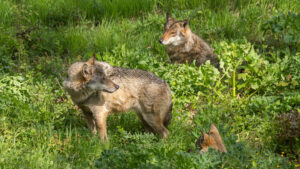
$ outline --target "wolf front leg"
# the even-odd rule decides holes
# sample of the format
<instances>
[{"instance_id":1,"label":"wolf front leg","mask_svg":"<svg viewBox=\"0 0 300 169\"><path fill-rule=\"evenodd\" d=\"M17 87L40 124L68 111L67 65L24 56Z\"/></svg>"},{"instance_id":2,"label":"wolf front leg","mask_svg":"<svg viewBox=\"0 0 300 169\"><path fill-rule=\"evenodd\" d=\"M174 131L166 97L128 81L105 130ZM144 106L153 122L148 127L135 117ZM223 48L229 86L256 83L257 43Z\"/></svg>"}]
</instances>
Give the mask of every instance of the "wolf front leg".
<instances>
[{"instance_id":1,"label":"wolf front leg","mask_svg":"<svg viewBox=\"0 0 300 169\"><path fill-rule=\"evenodd\" d=\"M97 134L97 131L95 121L92 113L87 107L80 105L79 106L83 113L88 127L89 128L92 130L93 134Z\"/></svg>"},{"instance_id":2,"label":"wolf front leg","mask_svg":"<svg viewBox=\"0 0 300 169\"><path fill-rule=\"evenodd\" d=\"M88 128L92 130L93 134L97 134L97 131L95 121L92 113L90 112L83 112L84 114L85 119L87 123Z\"/></svg>"},{"instance_id":3,"label":"wolf front leg","mask_svg":"<svg viewBox=\"0 0 300 169\"><path fill-rule=\"evenodd\" d=\"M100 136L102 140L107 141L107 136L106 121L109 111L107 110L105 106L91 106L90 108L92 112L94 118L98 131L100 134Z\"/></svg>"}]
</instances>

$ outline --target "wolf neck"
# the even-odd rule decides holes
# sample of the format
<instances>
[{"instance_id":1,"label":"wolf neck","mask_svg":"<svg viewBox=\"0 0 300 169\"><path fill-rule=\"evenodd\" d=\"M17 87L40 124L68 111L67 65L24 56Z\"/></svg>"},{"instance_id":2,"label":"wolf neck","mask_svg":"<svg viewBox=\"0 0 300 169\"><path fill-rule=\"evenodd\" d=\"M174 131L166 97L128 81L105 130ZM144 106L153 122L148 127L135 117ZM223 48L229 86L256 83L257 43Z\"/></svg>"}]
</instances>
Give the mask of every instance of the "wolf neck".
<instances>
[{"instance_id":1,"label":"wolf neck","mask_svg":"<svg viewBox=\"0 0 300 169\"><path fill-rule=\"evenodd\" d=\"M193 47L195 43L194 40L193 36L195 35L190 31L192 30L188 29L186 33L186 43L184 43L185 47L184 45L184 52L189 52Z\"/></svg>"},{"instance_id":2,"label":"wolf neck","mask_svg":"<svg viewBox=\"0 0 300 169\"><path fill-rule=\"evenodd\" d=\"M79 83L73 83L69 85L71 85L69 89L66 90L73 90L70 93L72 100L77 104L81 104L88 100L96 91L89 88L85 86L85 84L81 82L77 82Z\"/></svg>"}]
</instances>

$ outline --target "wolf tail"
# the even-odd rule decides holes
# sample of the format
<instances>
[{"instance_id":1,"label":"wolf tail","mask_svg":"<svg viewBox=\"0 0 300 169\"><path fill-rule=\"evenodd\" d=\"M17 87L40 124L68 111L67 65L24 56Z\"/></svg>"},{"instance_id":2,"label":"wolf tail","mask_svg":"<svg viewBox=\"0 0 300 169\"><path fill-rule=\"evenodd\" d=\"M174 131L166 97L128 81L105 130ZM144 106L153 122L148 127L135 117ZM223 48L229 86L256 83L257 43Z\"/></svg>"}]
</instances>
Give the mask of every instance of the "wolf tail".
<instances>
[{"instance_id":1,"label":"wolf tail","mask_svg":"<svg viewBox=\"0 0 300 169\"><path fill-rule=\"evenodd\" d=\"M172 113L173 103L171 103L169 107L169 110L166 115L164 119L164 126L167 128L171 121L172 117Z\"/></svg>"}]
</instances>

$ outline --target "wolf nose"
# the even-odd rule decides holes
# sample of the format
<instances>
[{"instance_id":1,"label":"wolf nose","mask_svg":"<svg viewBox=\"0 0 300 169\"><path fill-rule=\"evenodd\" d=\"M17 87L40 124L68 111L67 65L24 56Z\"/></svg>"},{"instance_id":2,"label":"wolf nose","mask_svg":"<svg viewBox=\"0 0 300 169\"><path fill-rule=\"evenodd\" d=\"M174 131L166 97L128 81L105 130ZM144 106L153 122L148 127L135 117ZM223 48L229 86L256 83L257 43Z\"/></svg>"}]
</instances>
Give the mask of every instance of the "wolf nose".
<instances>
[{"instance_id":1,"label":"wolf nose","mask_svg":"<svg viewBox=\"0 0 300 169\"><path fill-rule=\"evenodd\" d=\"M119 89L119 85L116 85L115 88L118 89Z\"/></svg>"},{"instance_id":2,"label":"wolf nose","mask_svg":"<svg viewBox=\"0 0 300 169\"><path fill-rule=\"evenodd\" d=\"M159 42L162 43L163 41L162 37L160 40L159 38Z\"/></svg>"}]
</instances>

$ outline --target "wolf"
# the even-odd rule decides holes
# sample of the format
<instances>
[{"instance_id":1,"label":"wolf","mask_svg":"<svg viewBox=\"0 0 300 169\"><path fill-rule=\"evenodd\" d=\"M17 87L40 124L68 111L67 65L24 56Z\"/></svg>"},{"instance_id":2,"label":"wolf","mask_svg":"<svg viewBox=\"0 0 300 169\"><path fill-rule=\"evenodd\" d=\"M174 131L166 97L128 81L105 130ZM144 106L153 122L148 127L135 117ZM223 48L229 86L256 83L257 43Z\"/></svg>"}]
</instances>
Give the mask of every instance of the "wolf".
<instances>
[{"instance_id":1,"label":"wolf","mask_svg":"<svg viewBox=\"0 0 300 169\"><path fill-rule=\"evenodd\" d=\"M212 65L219 69L219 60L216 54L213 53L214 50L202 39L193 33L189 27L187 19L180 21L178 21L172 17L168 12L166 18L166 22L164 26L164 32L163 36L159 40L160 43L166 46L166 50L169 56L172 63L184 63L188 62L190 65L194 60L197 67L209 60Z\"/></svg>"},{"instance_id":2,"label":"wolf","mask_svg":"<svg viewBox=\"0 0 300 169\"><path fill-rule=\"evenodd\" d=\"M218 130L214 124L211 124L210 129L209 135L208 133L203 132L201 137L199 137L195 144L199 149L199 153L201 154L205 152L208 152L208 149L211 148L215 149L215 150L220 152L224 152L226 153L227 151L222 139L221 135L220 135Z\"/></svg>"},{"instance_id":3,"label":"wolf","mask_svg":"<svg viewBox=\"0 0 300 169\"><path fill-rule=\"evenodd\" d=\"M172 116L172 99L170 87L167 83L150 72L137 69L130 69L119 67L114 67L105 62L96 61L94 55L86 62L76 62L69 67L66 78L63 83L64 88L69 94L74 103L82 110L87 123L88 127L92 129L95 134L99 132L102 140L107 140L106 118L110 113L119 112L134 110L148 132L158 132L161 138L166 138L168 135L168 130L167 128L170 123Z\"/></svg>"}]
</instances>

